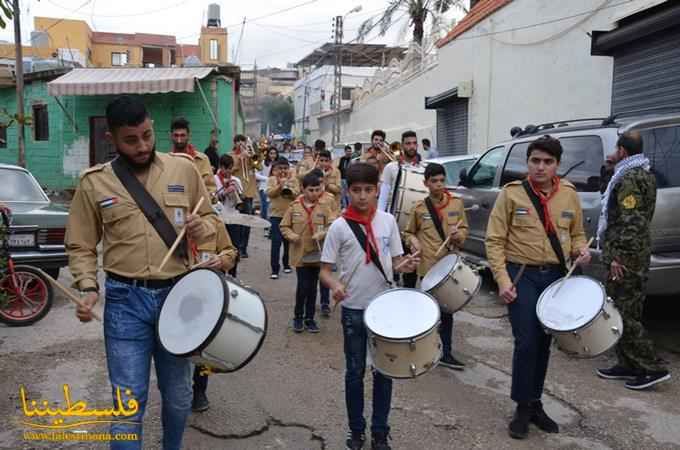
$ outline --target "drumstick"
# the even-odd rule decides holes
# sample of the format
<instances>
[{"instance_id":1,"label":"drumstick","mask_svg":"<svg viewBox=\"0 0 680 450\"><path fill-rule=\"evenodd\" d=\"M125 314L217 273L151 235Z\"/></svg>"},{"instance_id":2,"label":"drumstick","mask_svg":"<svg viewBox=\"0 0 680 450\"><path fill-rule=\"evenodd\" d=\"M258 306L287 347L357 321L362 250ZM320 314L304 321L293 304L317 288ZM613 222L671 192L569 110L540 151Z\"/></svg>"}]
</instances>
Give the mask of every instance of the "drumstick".
<instances>
[{"instance_id":1,"label":"drumstick","mask_svg":"<svg viewBox=\"0 0 680 450\"><path fill-rule=\"evenodd\" d=\"M411 261L410 260L420 254L420 250L419 250L414 253L406 256L403 261L398 264L394 269L395 272L402 267L407 263Z\"/></svg>"},{"instance_id":2,"label":"drumstick","mask_svg":"<svg viewBox=\"0 0 680 450\"><path fill-rule=\"evenodd\" d=\"M355 265L354 269L350 272L343 284L346 290L349 286L349 284L360 264L360 263L356 265ZM333 312L336 310L337 306L341 301L335 300L334 298Z\"/></svg>"},{"instance_id":3,"label":"drumstick","mask_svg":"<svg viewBox=\"0 0 680 450\"><path fill-rule=\"evenodd\" d=\"M451 239L451 235L450 234L447 238L438 249L435 255L436 256L440 254L440 253L443 249L445 247L449 244ZM457 224L455 225L456 229L462 224L462 220L463 219L459 220Z\"/></svg>"},{"instance_id":4,"label":"drumstick","mask_svg":"<svg viewBox=\"0 0 680 450\"><path fill-rule=\"evenodd\" d=\"M475 204L469 207L465 208L464 207L464 211L476 211L480 208L478 204Z\"/></svg>"},{"instance_id":5,"label":"drumstick","mask_svg":"<svg viewBox=\"0 0 680 450\"><path fill-rule=\"evenodd\" d=\"M553 293L552 296L553 297L559 292L566 280L570 277L577 266L576 262L574 262L571 266L568 272ZM588 249L592 243L595 237L591 237L587 243L585 248Z\"/></svg>"},{"instance_id":6,"label":"drumstick","mask_svg":"<svg viewBox=\"0 0 680 450\"><path fill-rule=\"evenodd\" d=\"M162 261L158 269L158 272L162 271L163 268L167 263L169 259L176 249L186 233L186 226L183 228L170 249ZM192 215L196 215L198 212L204 201L204 197L201 197L192 212Z\"/></svg>"},{"instance_id":7,"label":"drumstick","mask_svg":"<svg viewBox=\"0 0 680 450\"><path fill-rule=\"evenodd\" d=\"M526 264L522 264L519 271L515 277L512 284L515 288L522 277L527 265Z\"/></svg>"},{"instance_id":8,"label":"drumstick","mask_svg":"<svg viewBox=\"0 0 680 450\"><path fill-rule=\"evenodd\" d=\"M55 279L39 268L36 267L34 268L64 294L74 303L78 306L85 308L85 306L80 299L67 288L60 283ZM93 318L101 322L102 320L100 315L91 309L90 312Z\"/></svg>"}]
</instances>

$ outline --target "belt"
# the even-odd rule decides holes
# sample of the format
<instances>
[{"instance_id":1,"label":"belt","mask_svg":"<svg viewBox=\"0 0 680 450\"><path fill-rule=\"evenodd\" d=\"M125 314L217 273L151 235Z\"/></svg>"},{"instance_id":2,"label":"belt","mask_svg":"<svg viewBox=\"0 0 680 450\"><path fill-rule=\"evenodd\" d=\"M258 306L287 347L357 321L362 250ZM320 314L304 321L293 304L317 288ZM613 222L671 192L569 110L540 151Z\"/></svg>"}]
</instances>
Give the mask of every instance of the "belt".
<instances>
[{"instance_id":1,"label":"belt","mask_svg":"<svg viewBox=\"0 0 680 450\"><path fill-rule=\"evenodd\" d=\"M110 272L106 272L107 277L115 281L130 285L136 287L140 287L150 289L162 289L166 288L171 287L175 284L178 278L177 277L163 280L159 279L134 279L126 277Z\"/></svg>"},{"instance_id":2,"label":"belt","mask_svg":"<svg viewBox=\"0 0 680 450\"><path fill-rule=\"evenodd\" d=\"M545 264L539 265L525 264L525 270L529 270L542 272L546 272L556 270L561 270L561 264ZM513 264L518 266L522 266L524 264L513 262L508 262L509 264Z\"/></svg>"}]
</instances>

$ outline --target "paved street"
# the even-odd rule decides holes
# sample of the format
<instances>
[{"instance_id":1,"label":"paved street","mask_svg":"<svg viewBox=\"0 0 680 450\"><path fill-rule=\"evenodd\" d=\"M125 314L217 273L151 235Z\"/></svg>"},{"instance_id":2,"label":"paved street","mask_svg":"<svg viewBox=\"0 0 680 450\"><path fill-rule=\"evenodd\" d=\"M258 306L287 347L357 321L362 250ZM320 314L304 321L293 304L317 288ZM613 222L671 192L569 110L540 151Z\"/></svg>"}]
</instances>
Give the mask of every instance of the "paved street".
<instances>
[{"instance_id":1,"label":"paved street","mask_svg":"<svg viewBox=\"0 0 680 450\"><path fill-rule=\"evenodd\" d=\"M677 380L680 373L678 322L665 321L664 308L655 308L655 334L663 348L662 355L677 378L649 392L633 392L625 389L622 382L606 382L595 377L594 368L613 364L611 354L591 360L572 360L555 350L548 376L545 401L547 411L560 423L562 433L549 436L532 427L529 439L515 442L508 437L506 427L514 409L509 397L512 340L508 321L502 317L504 310L486 291L466 311L456 315L454 346L457 354L469 365L463 373L439 368L416 380L395 382L392 415L392 444L395 449L663 449L680 448L680 385ZM321 335L295 335L288 325L292 312L295 276L284 275L277 281L268 280L268 241L261 238L262 233L254 230L249 258L239 267L242 280L259 291L266 301L270 318L267 339L260 353L250 365L235 374L211 376L208 392L212 407L207 412L192 415L184 437L186 449L343 449L346 429L343 382L344 366L340 325L337 312L330 320L320 319ZM60 401L64 382L72 385L73 397L85 400L91 405L108 406L110 395L100 323L81 324L75 319L72 306L59 295L52 311L39 323L29 328L0 328L0 414L5 419L0 425L0 447L9 449L30 448L106 448L107 445L23 442L19 384L25 384L32 398ZM145 448L160 449L160 401L154 375L145 421ZM70 279L62 270L62 282Z\"/></svg>"}]
</instances>

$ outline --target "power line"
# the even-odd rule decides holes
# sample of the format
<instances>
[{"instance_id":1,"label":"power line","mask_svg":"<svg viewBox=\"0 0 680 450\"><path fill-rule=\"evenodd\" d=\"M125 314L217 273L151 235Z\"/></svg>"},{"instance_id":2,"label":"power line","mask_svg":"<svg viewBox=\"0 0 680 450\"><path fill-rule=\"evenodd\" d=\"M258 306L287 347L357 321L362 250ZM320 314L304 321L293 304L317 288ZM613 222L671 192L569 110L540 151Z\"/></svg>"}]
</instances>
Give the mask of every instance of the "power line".
<instances>
[{"instance_id":1,"label":"power line","mask_svg":"<svg viewBox=\"0 0 680 450\"><path fill-rule=\"evenodd\" d=\"M119 18L132 17L143 16L157 13L176 8L183 5L187 3L192 0L184 0L180 2L170 5L161 8L134 13L121 14L111 15L100 14L94 15L95 14L90 15L85 12L78 12L79 8L72 10L63 6L58 4L51 0L46 0L51 4L56 7L70 12L86 16L101 18Z\"/></svg>"}]
</instances>

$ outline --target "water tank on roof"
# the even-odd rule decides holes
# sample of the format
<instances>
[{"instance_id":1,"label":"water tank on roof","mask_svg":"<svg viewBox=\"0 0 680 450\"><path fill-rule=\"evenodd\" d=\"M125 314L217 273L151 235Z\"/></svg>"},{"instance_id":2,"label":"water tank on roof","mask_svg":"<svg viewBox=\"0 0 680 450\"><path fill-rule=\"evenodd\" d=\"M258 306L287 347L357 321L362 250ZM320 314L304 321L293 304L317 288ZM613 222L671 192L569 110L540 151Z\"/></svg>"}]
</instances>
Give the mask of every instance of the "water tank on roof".
<instances>
[{"instance_id":1,"label":"water tank on roof","mask_svg":"<svg viewBox=\"0 0 680 450\"><path fill-rule=\"evenodd\" d=\"M208 5L207 26L210 27L221 27L220 12L220 7L217 3Z\"/></svg>"}]
</instances>

